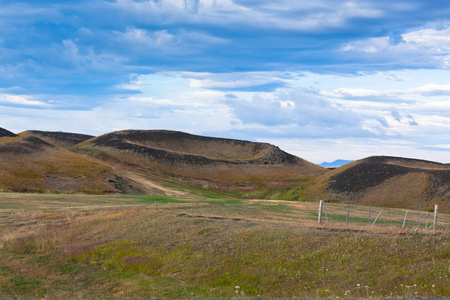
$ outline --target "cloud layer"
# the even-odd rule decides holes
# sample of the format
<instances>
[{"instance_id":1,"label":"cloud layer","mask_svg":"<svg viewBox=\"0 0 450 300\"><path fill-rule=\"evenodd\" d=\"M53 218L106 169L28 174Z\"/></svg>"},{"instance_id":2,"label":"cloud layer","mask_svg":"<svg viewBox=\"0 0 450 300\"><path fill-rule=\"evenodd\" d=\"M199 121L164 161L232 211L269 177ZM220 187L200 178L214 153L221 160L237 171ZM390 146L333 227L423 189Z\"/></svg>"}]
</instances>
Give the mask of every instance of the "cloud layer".
<instances>
[{"instance_id":1,"label":"cloud layer","mask_svg":"<svg viewBox=\"0 0 450 300\"><path fill-rule=\"evenodd\" d=\"M0 126L17 131L27 129L67 130L98 134L116 129L135 128L163 128L247 139L272 140L281 145L296 145L302 140L314 145L348 142L365 154L368 148L379 154L383 148L372 148L367 145L386 145L387 149L401 149L424 158L445 160L442 155L448 155L450 142L446 132L450 124L449 107L450 87L444 78L449 78L450 56L450 4L446 1L400 0L395 2L382 0L343 1L319 0L311 2L286 0L275 1L207 0L133 0L45 1L18 0L0 5ZM315 158L316 162L338 158L354 159L359 157L335 157L335 151L329 150L329 157ZM305 155L289 146L291 150L304 157L313 153L306 150Z\"/></svg>"}]
</instances>

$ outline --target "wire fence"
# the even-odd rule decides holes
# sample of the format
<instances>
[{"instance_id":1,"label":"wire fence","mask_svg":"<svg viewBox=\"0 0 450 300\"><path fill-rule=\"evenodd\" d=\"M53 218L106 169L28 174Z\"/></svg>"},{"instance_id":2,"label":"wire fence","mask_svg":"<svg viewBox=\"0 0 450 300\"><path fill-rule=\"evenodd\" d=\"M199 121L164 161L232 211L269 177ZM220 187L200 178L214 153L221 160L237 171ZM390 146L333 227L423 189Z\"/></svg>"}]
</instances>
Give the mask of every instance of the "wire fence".
<instances>
[{"instance_id":1,"label":"wire fence","mask_svg":"<svg viewBox=\"0 0 450 300\"><path fill-rule=\"evenodd\" d=\"M420 206L415 210L410 210L390 208L381 207L352 205L344 206L340 204L327 203L321 199L319 206L318 222L322 224L358 225L377 226L394 226L402 228L408 228L415 227L427 229L434 229L434 224L435 212L420 210ZM437 212L436 229L450 229L450 215Z\"/></svg>"}]
</instances>

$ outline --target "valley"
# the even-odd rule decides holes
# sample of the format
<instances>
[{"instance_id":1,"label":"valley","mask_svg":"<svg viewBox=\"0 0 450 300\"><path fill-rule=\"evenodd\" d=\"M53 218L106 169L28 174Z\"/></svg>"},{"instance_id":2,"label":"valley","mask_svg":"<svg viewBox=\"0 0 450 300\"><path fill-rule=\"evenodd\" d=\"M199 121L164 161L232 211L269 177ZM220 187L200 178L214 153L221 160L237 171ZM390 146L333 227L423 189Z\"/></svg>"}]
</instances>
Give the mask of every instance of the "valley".
<instances>
[{"instance_id":1,"label":"valley","mask_svg":"<svg viewBox=\"0 0 450 300\"><path fill-rule=\"evenodd\" d=\"M16 135L2 128L0 139L0 296L10 298L210 298L369 298L450 297L450 223L449 164L394 157L372 157L352 162L331 171L289 154L271 144L196 136L172 131L120 131L97 137L72 133L28 131ZM318 223L318 200L325 200L326 216ZM433 207L439 205L438 226L433 228Z\"/></svg>"}]
</instances>

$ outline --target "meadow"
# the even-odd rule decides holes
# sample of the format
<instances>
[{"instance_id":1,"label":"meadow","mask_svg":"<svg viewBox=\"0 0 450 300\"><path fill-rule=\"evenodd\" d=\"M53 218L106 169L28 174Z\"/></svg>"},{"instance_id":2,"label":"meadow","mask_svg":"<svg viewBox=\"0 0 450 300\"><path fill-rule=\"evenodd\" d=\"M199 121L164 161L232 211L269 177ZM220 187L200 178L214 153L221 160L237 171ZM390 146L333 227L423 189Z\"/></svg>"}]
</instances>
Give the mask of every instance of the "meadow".
<instances>
[{"instance_id":1,"label":"meadow","mask_svg":"<svg viewBox=\"0 0 450 300\"><path fill-rule=\"evenodd\" d=\"M126 298L381 298L450 296L450 215L440 214L437 229L425 228L425 217L428 212L422 212L417 228L417 211L410 211L406 229L401 229L405 210L376 207L371 207L371 222L367 222L369 207L326 203L328 222L317 223L318 202L245 200L207 192L188 197L42 194L0 193L0 297L37 298L100 298L105 299ZM347 208L350 209L349 225L345 225ZM383 212L376 224L371 225L379 211Z\"/></svg>"}]
</instances>

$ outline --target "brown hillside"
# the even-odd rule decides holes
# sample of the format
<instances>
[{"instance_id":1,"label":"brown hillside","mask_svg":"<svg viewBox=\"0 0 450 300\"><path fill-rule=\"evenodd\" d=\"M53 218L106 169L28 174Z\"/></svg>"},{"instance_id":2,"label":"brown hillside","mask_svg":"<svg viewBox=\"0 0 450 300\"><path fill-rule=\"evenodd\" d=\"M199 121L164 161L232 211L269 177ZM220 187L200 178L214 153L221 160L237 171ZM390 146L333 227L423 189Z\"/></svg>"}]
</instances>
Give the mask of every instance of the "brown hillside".
<instances>
[{"instance_id":1,"label":"brown hillside","mask_svg":"<svg viewBox=\"0 0 450 300\"><path fill-rule=\"evenodd\" d=\"M422 209L431 210L435 204L439 204L441 212L450 212L450 165L421 160L392 157L371 157L351 163L318 178L315 184L311 189L310 198L326 198L336 202L368 205L370 203L377 206L398 207L417 209L420 203Z\"/></svg>"},{"instance_id":2,"label":"brown hillside","mask_svg":"<svg viewBox=\"0 0 450 300\"><path fill-rule=\"evenodd\" d=\"M0 138L3 137L16 137L17 135L5 129L0 127Z\"/></svg>"},{"instance_id":3,"label":"brown hillside","mask_svg":"<svg viewBox=\"0 0 450 300\"><path fill-rule=\"evenodd\" d=\"M60 132L44 131L29 130L18 134L21 136L34 136L39 138L53 145L65 148L69 148L73 146L89 139L93 138L94 136L82 134L64 132Z\"/></svg>"},{"instance_id":4,"label":"brown hillside","mask_svg":"<svg viewBox=\"0 0 450 300\"><path fill-rule=\"evenodd\" d=\"M38 192L99 193L121 193L121 191L113 187L123 181L114 171L111 167L105 165L91 160L87 158L51 144L34 136L27 136L22 138L18 137L14 138L0 138L0 191Z\"/></svg>"},{"instance_id":5,"label":"brown hillside","mask_svg":"<svg viewBox=\"0 0 450 300\"><path fill-rule=\"evenodd\" d=\"M316 176L326 173L325 169L289 154L270 144L245 141L198 136L181 132L162 130L127 130L106 134L82 143L74 147L78 151L87 153L108 162L119 162L128 166L133 166L154 174L162 174L192 179L218 187L225 187L229 185L245 188L261 187L266 185L273 186L284 185L303 177Z\"/></svg>"}]
</instances>

